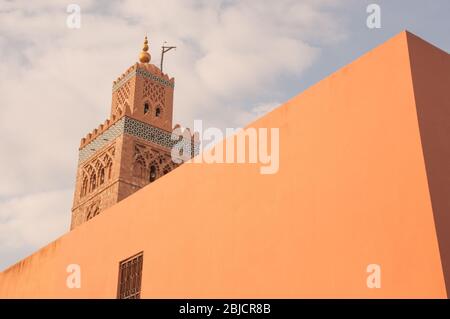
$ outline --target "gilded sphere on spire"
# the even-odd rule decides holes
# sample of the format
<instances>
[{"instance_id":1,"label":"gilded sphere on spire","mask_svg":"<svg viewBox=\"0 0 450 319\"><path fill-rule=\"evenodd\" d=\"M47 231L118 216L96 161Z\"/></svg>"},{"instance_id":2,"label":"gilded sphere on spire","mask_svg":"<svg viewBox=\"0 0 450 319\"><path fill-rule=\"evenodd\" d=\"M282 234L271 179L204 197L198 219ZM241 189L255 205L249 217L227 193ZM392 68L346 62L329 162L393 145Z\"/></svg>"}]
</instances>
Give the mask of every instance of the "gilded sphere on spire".
<instances>
[{"instance_id":1,"label":"gilded sphere on spire","mask_svg":"<svg viewBox=\"0 0 450 319\"><path fill-rule=\"evenodd\" d=\"M149 63L151 59L151 55L148 53L148 49L149 50L147 37L145 37L144 44L142 51L139 56L139 61L142 63Z\"/></svg>"}]
</instances>

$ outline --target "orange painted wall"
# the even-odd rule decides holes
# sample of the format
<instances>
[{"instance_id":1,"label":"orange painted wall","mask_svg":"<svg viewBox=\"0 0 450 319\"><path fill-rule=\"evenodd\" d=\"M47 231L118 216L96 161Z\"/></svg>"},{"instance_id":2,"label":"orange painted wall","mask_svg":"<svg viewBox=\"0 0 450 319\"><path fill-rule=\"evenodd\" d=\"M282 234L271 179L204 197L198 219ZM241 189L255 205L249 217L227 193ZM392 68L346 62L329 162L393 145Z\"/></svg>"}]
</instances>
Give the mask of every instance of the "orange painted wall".
<instances>
[{"instance_id":1,"label":"orange painted wall","mask_svg":"<svg viewBox=\"0 0 450 319\"><path fill-rule=\"evenodd\" d=\"M447 289L447 295L450 291L450 173L450 145L449 141L450 129L450 58L449 54L436 47L432 47L414 35L408 34L408 39L413 78L414 92L427 174L429 187L441 257Z\"/></svg>"},{"instance_id":2,"label":"orange painted wall","mask_svg":"<svg viewBox=\"0 0 450 319\"><path fill-rule=\"evenodd\" d=\"M273 175L259 175L259 164L186 164L148 186L0 274L0 297L116 298L119 261L144 250L142 298L221 298L402 297L447 298L428 186L415 103L406 33L401 33L252 124L256 127L280 127L280 171ZM82 289L66 289L66 266L72 263L80 264L82 272ZM373 263L382 265L382 289L368 289L366 285L366 266Z\"/></svg>"}]
</instances>

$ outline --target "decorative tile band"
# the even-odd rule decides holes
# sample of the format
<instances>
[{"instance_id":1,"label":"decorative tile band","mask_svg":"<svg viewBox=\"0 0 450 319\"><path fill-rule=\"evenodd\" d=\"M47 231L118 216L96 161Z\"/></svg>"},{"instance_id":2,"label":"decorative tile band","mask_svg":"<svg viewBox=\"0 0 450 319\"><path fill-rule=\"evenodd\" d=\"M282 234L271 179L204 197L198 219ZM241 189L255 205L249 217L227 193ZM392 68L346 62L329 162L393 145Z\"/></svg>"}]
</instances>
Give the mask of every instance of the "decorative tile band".
<instances>
[{"instance_id":1,"label":"decorative tile band","mask_svg":"<svg viewBox=\"0 0 450 319\"><path fill-rule=\"evenodd\" d=\"M136 74L136 71L134 70L128 74L123 78L119 81L114 84L112 90L113 92L120 88L123 84L124 84L132 77Z\"/></svg>"},{"instance_id":2,"label":"decorative tile band","mask_svg":"<svg viewBox=\"0 0 450 319\"><path fill-rule=\"evenodd\" d=\"M114 85L113 86L113 92L117 90L118 89L132 77L135 75L138 75L147 78L167 87L174 88L174 83L166 80L154 75L153 74L142 69L138 69L133 71L128 74Z\"/></svg>"},{"instance_id":3,"label":"decorative tile band","mask_svg":"<svg viewBox=\"0 0 450 319\"><path fill-rule=\"evenodd\" d=\"M178 136L174 134L137 120L125 116L125 121L124 132L130 135L156 144L166 148L171 149L175 146L177 146L177 148L181 148L185 146L191 146L191 143L186 141L179 143ZM194 150L194 154L199 154L199 143L195 143L193 148Z\"/></svg>"},{"instance_id":4,"label":"decorative tile band","mask_svg":"<svg viewBox=\"0 0 450 319\"><path fill-rule=\"evenodd\" d=\"M154 75L151 73L145 70L141 69L137 69L136 72L136 74L154 81L159 83L165 86L172 88L174 88L174 83L170 81L164 79Z\"/></svg>"},{"instance_id":5,"label":"decorative tile band","mask_svg":"<svg viewBox=\"0 0 450 319\"><path fill-rule=\"evenodd\" d=\"M123 134L125 122L125 117L124 117L118 121L97 137L88 144L81 149L79 153L79 164L84 162L95 154L100 149L107 145L112 141L122 134Z\"/></svg>"},{"instance_id":6,"label":"decorative tile band","mask_svg":"<svg viewBox=\"0 0 450 319\"><path fill-rule=\"evenodd\" d=\"M153 126L137 120L124 116L124 117L81 149L79 153L79 164L82 164L95 154L100 149L108 144L122 134L126 133L127 134L161 146L170 149L175 146L178 142L176 139L172 140L173 133L168 132ZM199 145L198 141L193 148L193 152L195 155L199 154ZM187 144L190 145L187 141L186 143L181 143L178 148Z\"/></svg>"}]
</instances>

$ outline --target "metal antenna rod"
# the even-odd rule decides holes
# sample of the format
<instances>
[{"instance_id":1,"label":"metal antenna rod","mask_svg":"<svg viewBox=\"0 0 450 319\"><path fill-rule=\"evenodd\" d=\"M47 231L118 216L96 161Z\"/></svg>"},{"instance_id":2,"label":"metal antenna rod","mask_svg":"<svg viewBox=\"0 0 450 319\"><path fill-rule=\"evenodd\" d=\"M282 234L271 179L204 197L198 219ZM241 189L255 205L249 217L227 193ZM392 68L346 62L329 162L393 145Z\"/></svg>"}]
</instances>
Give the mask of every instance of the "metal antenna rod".
<instances>
[{"instance_id":1,"label":"metal antenna rod","mask_svg":"<svg viewBox=\"0 0 450 319\"><path fill-rule=\"evenodd\" d=\"M160 65L160 69L162 73L163 71L163 66L164 54L172 49L176 49L176 47L174 46L165 46L164 44L168 42L165 41L162 47L161 60Z\"/></svg>"}]
</instances>

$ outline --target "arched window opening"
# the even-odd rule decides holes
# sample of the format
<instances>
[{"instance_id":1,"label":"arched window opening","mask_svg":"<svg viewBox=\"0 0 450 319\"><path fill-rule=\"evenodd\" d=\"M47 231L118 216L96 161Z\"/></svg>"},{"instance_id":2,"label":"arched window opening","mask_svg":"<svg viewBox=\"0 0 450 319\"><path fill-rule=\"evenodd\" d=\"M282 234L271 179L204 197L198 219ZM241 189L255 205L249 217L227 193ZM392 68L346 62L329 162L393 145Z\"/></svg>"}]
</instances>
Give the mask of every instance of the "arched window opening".
<instances>
[{"instance_id":1,"label":"arched window opening","mask_svg":"<svg viewBox=\"0 0 450 319\"><path fill-rule=\"evenodd\" d=\"M105 181L105 169L102 165L99 170L99 185L102 185Z\"/></svg>"},{"instance_id":2,"label":"arched window opening","mask_svg":"<svg viewBox=\"0 0 450 319\"><path fill-rule=\"evenodd\" d=\"M133 174L135 177L144 178L147 174L146 162L142 156L138 156L135 160L133 167Z\"/></svg>"},{"instance_id":3,"label":"arched window opening","mask_svg":"<svg viewBox=\"0 0 450 319\"><path fill-rule=\"evenodd\" d=\"M110 161L107 165L107 177L109 181L112 177L112 161Z\"/></svg>"},{"instance_id":4,"label":"arched window opening","mask_svg":"<svg viewBox=\"0 0 450 319\"><path fill-rule=\"evenodd\" d=\"M92 173L91 177L90 178L90 185L89 190L92 191L96 189L97 185L97 178L95 173Z\"/></svg>"},{"instance_id":5,"label":"arched window opening","mask_svg":"<svg viewBox=\"0 0 450 319\"><path fill-rule=\"evenodd\" d=\"M160 117L161 111L160 107L157 107L155 112L155 116L158 117Z\"/></svg>"},{"instance_id":6,"label":"arched window opening","mask_svg":"<svg viewBox=\"0 0 450 319\"><path fill-rule=\"evenodd\" d=\"M150 104L146 103L144 105L144 114L148 113L149 111L149 105Z\"/></svg>"},{"instance_id":7,"label":"arched window opening","mask_svg":"<svg viewBox=\"0 0 450 319\"><path fill-rule=\"evenodd\" d=\"M81 197L85 196L87 194L88 186L88 178L86 175L83 179L81 191Z\"/></svg>"},{"instance_id":8,"label":"arched window opening","mask_svg":"<svg viewBox=\"0 0 450 319\"><path fill-rule=\"evenodd\" d=\"M92 206L91 208L90 206L89 212L88 212L86 220L89 220L98 215L100 211L98 206Z\"/></svg>"},{"instance_id":9,"label":"arched window opening","mask_svg":"<svg viewBox=\"0 0 450 319\"><path fill-rule=\"evenodd\" d=\"M151 165L150 170L150 180L149 178L150 182L151 182L155 181L157 177L157 169L155 165Z\"/></svg>"}]
</instances>

